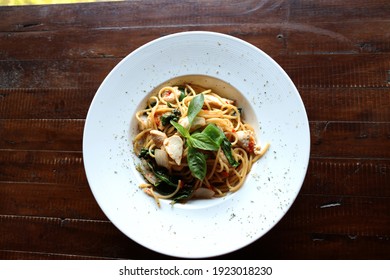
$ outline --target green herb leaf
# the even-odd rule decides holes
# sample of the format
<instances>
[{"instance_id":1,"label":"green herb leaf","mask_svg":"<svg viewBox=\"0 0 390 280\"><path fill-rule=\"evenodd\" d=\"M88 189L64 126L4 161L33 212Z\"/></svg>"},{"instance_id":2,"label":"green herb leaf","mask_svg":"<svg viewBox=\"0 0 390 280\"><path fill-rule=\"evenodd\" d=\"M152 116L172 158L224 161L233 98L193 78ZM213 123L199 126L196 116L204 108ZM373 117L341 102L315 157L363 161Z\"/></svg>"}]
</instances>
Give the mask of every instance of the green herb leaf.
<instances>
[{"instance_id":1,"label":"green herb leaf","mask_svg":"<svg viewBox=\"0 0 390 280\"><path fill-rule=\"evenodd\" d=\"M191 137L187 140L189 141L191 146L195 148L201 149L203 150L216 151L219 149L219 145L211 138L205 134L201 133L195 133L191 135Z\"/></svg>"},{"instance_id":2,"label":"green herb leaf","mask_svg":"<svg viewBox=\"0 0 390 280\"><path fill-rule=\"evenodd\" d=\"M138 164L136 167L137 170L143 175L146 180L154 186L158 186L161 182L161 180L156 177L153 171L153 169L150 163L144 159L141 159L141 164Z\"/></svg>"},{"instance_id":3,"label":"green herb leaf","mask_svg":"<svg viewBox=\"0 0 390 280\"><path fill-rule=\"evenodd\" d=\"M215 144L219 147L224 139L226 138L225 135L222 130L218 128L215 124L209 123L206 127L202 132L202 134L206 135L215 142Z\"/></svg>"},{"instance_id":4,"label":"green herb leaf","mask_svg":"<svg viewBox=\"0 0 390 280\"><path fill-rule=\"evenodd\" d=\"M179 100L180 102L186 97L185 90L184 88L179 87L180 93Z\"/></svg>"},{"instance_id":5,"label":"green herb leaf","mask_svg":"<svg viewBox=\"0 0 390 280\"><path fill-rule=\"evenodd\" d=\"M174 182L173 178L172 178L160 170L153 170L156 177L168 185L172 187L176 188L178 183L176 179ZM175 190L171 191L172 192Z\"/></svg>"},{"instance_id":6,"label":"green herb leaf","mask_svg":"<svg viewBox=\"0 0 390 280\"><path fill-rule=\"evenodd\" d=\"M204 95L202 94L198 94L200 95L195 96L190 102L188 109L188 119L190 126L189 126L190 128L194 119L200 111L202 109L204 101Z\"/></svg>"},{"instance_id":7,"label":"green herb leaf","mask_svg":"<svg viewBox=\"0 0 390 280\"><path fill-rule=\"evenodd\" d=\"M178 183L178 180L171 177L161 170L154 167L151 162L144 161L147 165L149 170L153 173L156 178L163 182L172 187L176 187ZM159 184L153 184L156 186Z\"/></svg>"},{"instance_id":8,"label":"green herb leaf","mask_svg":"<svg viewBox=\"0 0 390 280\"><path fill-rule=\"evenodd\" d=\"M222 142L221 144L221 148L225 155L229 163L232 167L237 167L241 164L235 160L232 154L231 148L231 144L229 140L225 137Z\"/></svg>"},{"instance_id":9,"label":"green herb leaf","mask_svg":"<svg viewBox=\"0 0 390 280\"><path fill-rule=\"evenodd\" d=\"M177 130L182 136L186 138L190 138L190 134L187 129L175 121L171 120L170 122Z\"/></svg>"},{"instance_id":10,"label":"green herb leaf","mask_svg":"<svg viewBox=\"0 0 390 280\"><path fill-rule=\"evenodd\" d=\"M173 198L171 203L170 204L172 205L178 202L182 202L188 200L190 197L191 199L192 194L194 191L193 187L192 186L190 187L185 187L180 190Z\"/></svg>"},{"instance_id":11,"label":"green herb leaf","mask_svg":"<svg viewBox=\"0 0 390 280\"><path fill-rule=\"evenodd\" d=\"M138 155L139 158L148 159L150 155L149 153L149 149L145 148L141 148L141 150L139 154Z\"/></svg>"},{"instance_id":12,"label":"green herb leaf","mask_svg":"<svg viewBox=\"0 0 390 280\"><path fill-rule=\"evenodd\" d=\"M206 157L204 154L198 151L194 148L190 146L188 149L187 159L189 168L191 172L194 177L200 180L202 180L205 178L207 170Z\"/></svg>"},{"instance_id":13,"label":"green herb leaf","mask_svg":"<svg viewBox=\"0 0 390 280\"><path fill-rule=\"evenodd\" d=\"M168 113L165 114L160 117L162 125L165 126L169 124L171 120L176 121L178 121L181 114L180 110L176 109L172 110L172 112Z\"/></svg>"}]
</instances>

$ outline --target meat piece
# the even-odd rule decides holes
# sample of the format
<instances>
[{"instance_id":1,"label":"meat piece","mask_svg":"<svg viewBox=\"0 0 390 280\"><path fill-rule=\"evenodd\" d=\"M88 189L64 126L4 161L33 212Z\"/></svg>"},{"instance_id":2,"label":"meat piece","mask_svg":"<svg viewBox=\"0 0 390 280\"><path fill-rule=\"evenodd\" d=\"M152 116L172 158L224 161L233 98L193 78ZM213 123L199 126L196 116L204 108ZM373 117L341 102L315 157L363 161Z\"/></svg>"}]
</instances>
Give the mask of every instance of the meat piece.
<instances>
[{"instance_id":1,"label":"meat piece","mask_svg":"<svg viewBox=\"0 0 390 280\"><path fill-rule=\"evenodd\" d=\"M193 131L206 125L206 121L205 118L201 117L195 117L193 121L190 130L189 128L189 124L188 117L183 117L185 118L180 118L179 122L178 123L180 124L187 129L188 129L191 131Z\"/></svg>"},{"instance_id":2,"label":"meat piece","mask_svg":"<svg viewBox=\"0 0 390 280\"><path fill-rule=\"evenodd\" d=\"M193 195L194 197L198 198L202 198L209 199L213 197L215 193L214 191L206 188L199 188L197 189L196 189Z\"/></svg>"},{"instance_id":3,"label":"meat piece","mask_svg":"<svg viewBox=\"0 0 390 280\"><path fill-rule=\"evenodd\" d=\"M183 143L184 143L180 136L176 135L174 135L170 137L165 139L163 143L164 146L166 151L170 157L174 160L177 165L180 165L181 163L182 156L183 152Z\"/></svg>"},{"instance_id":4,"label":"meat piece","mask_svg":"<svg viewBox=\"0 0 390 280\"><path fill-rule=\"evenodd\" d=\"M142 159L140 164L137 165L136 168L144 177L148 182L155 186L157 186L160 182L160 181L155 175L146 161L147 160Z\"/></svg>"},{"instance_id":5,"label":"meat piece","mask_svg":"<svg viewBox=\"0 0 390 280\"><path fill-rule=\"evenodd\" d=\"M250 130L246 130L242 131L239 131L236 133L238 142L239 145L248 152L251 153L259 154L260 152L260 146L256 145L256 142L252 131Z\"/></svg>"},{"instance_id":6,"label":"meat piece","mask_svg":"<svg viewBox=\"0 0 390 280\"><path fill-rule=\"evenodd\" d=\"M216 107L220 107L225 104L233 104L234 102L235 101L224 98L218 98L212 95L205 95L205 102L209 103L210 105L211 106Z\"/></svg>"},{"instance_id":7,"label":"meat piece","mask_svg":"<svg viewBox=\"0 0 390 280\"><path fill-rule=\"evenodd\" d=\"M181 94L177 87L168 87L166 88L165 88L161 95L163 100L170 103L175 104L176 102L176 100L180 95Z\"/></svg>"},{"instance_id":8,"label":"meat piece","mask_svg":"<svg viewBox=\"0 0 390 280\"><path fill-rule=\"evenodd\" d=\"M157 165L164 167L169 170L170 170L170 166L168 158L168 155L166 151L159 149L155 149L154 152L155 158L155 162L156 160Z\"/></svg>"},{"instance_id":9,"label":"meat piece","mask_svg":"<svg viewBox=\"0 0 390 280\"><path fill-rule=\"evenodd\" d=\"M151 136L153 141L157 148L160 148L163 144L164 140L168 137L167 136L165 133L158 130L151 130L150 133Z\"/></svg>"},{"instance_id":10,"label":"meat piece","mask_svg":"<svg viewBox=\"0 0 390 280\"><path fill-rule=\"evenodd\" d=\"M140 131L141 129L141 131L146 129L150 127L150 123L146 115L141 115L139 118L138 123L138 127Z\"/></svg>"}]
</instances>

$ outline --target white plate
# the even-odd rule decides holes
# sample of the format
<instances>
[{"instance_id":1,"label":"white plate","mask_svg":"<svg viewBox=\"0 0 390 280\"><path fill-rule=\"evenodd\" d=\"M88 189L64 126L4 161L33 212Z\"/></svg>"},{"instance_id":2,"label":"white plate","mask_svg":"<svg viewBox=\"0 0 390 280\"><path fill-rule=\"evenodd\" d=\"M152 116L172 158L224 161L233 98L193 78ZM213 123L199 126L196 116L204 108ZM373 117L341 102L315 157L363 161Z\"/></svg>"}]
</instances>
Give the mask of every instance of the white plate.
<instances>
[{"instance_id":1,"label":"white plate","mask_svg":"<svg viewBox=\"0 0 390 280\"><path fill-rule=\"evenodd\" d=\"M102 210L117 228L134 241L150 249L167 255L184 258L199 258L216 256L231 252L248 245L264 235L283 217L294 201L302 185L306 173L310 150L310 139L308 121L303 103L295 86L281 67L266 54L254 46L237 38L215 32L183 32L159 38L137 49L121 61L104 80L93 99L86 120L83 143L83 152L86 174L93 193ZM158 85L184 75L203 75L204 81L218 86L213 77L229 83L243 95L234 97L244 109L246 121L256 127L257 141L261 143L270 142L270 150L253 167L243 187L237 192L224 198L194 201L172 206L167 202L162 202L161 208L157 207L153 199L144 194L137 186L144 180L134 167L138 161L132 150L132 136L136 134L135 111L144 106L146 98Z\"/></svg>"}]
</instances>

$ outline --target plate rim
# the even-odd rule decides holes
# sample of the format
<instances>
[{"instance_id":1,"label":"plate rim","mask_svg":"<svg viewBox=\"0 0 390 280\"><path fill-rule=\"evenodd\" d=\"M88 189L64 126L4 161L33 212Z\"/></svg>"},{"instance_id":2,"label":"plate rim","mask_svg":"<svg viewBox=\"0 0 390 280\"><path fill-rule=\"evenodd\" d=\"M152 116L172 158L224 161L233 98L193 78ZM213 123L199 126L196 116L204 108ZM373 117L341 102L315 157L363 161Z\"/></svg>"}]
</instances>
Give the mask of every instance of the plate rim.
<instances>
[{"instance_id":1,"label":"plate rim","mask_svg":"<svg viewBox=\"0 0 390 280\"><path fill-rule=\"evenodd\" d=\"M115 65L99 86L88 110L83 133L83 163L89 186L97 203L109 220L123 233L129 238L141 245L151 250L166 255L187 258L196 258L213 257L233 252L246 246L259 239L272 229L284 216L294 203L303 184L307 172L310 155L310 132L308 119L304 104L298 91L294 83L282 67L270 56L259 48L244 40L227 34L210 31L184 31L167 35L153 40L135 49ZM108 215L96 193L96 189L94 189L90 182L90 176L87 165L88 159L84 158L87 143L86 142L88 130L89 119L94 106L97 97L103 88L103 86L118 69L129 60L130 57L135 56L144 49L159 43L165 40L171 40L183 36L195 36L209 35L236 41L249 47L253 48L274 65L284 76L294 88L301 104L302 112L306 119L307 128L307 144L304 171L295 196L292 199L284 214L270 227L258 237L254 238L252 241L245 245L232 250L221 253L213 254L207 253L202 256L191 256L167 252L154 248L149 247L144 243L134 239L131 237Z\"/></svg>"}]
</instances>

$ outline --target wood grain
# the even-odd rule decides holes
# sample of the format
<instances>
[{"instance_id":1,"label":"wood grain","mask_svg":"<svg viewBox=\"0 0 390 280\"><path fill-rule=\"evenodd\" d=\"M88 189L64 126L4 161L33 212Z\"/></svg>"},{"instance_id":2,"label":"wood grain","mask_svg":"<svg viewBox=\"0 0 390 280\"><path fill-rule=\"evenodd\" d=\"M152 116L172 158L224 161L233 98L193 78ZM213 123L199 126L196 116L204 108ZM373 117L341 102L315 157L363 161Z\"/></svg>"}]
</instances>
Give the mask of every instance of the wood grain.
<instances>
[{"instance_id":1,"label":"wood grain","mask_svg":"<svg viewBox=\"0 0 390 280\"><path fill-rule=\"evenodd\" d=\"M85 119L90 104L96 91L96 88L91 89L87 88L39 88L4 88L0 89L0 119Z\"/></svg>"},{"instance_id":2,"label":"wood grain","mask_svg":"<svg viewBox=\"0 0 390 280\"><path fill-rule=\"evenodd\" d=\"M390 4L388 0L306 1L285 0L271 1L246 0L232 1L188 0L150 0L68 5L0 7L0 259L166 259L170 257L153 252L129 239L110 222L98 205L89 187L83 164L82 135L89 106L101 82L116 64L127 55L147 42L172 33L193 30L215 31L238 37L263 50L282 66L298 88L308 116L311 136L311 151L308 170L301 190L291 208L279 223L263 237L247 247L217 258L225 259L390 259L390 251Z\"/></svg>"},{"instance_id":3,"label":"wood grain","mask_svg":"<svg viewBox=\"0 0 390 280\"><path fill-rule=\"evenodd\" d=\"M1 168L0 177L0 181L9 182L27 182L50 183L62 183L78 185L81 184L86 184L85 172L84 172L81 152L74 152L60 151L56 152L46 151L9 150L8 150L1 151L0 164Z\"/></svg>"},{"instance_id":4,"label":"wood grain","mask_svg":"<svg viewBox=\"0 0 390 280\"><path fill-rule=\"evenodd\" d=\"M307 174L300 194L331 195L369 197L386 198L390 197L390 181L388 176L390 169L390 163L388 159L384 160L380 159L375 160L361 159L329 158L312 158L309 163Z\"/></svg>"},{"instance_id":5,"label":"wood grain","mask_svg":"<svg viewBox=\"0 0 390 280\"><path fill-rule=\"evenodd\" d=\"M350 87L354 88L365 87L389 88L388 73L390 55L378 55L370 54L369 56L360 54L350 55L339 54L328 57L323 55L285 56L275 56L274 59L282 66L298 87L306 88L315 87L323 88L336 87ZM0 78L2 82L0 87L7 88L21 87L28 88L34 88L38 87L47 88L88 88L93 87L101 83L104 78L119 61L119 59L97 58L96 59L86 58L87 59L69 60L62 60L4 61L0 61ZM298 65L306 65L302 68Z\"/></svg>"},{"instance_id":6,"label":"wood grain","mask_svg":"<svg viewBox=\"0 0 390 280\"><path fill-rule=\"evenodd\" d=\"M344 121L367 122L387 122L390 118L390 96L387 88L303 88L299 87L298 89L305 106L310 121ZM7 89L0 89L0 119L85 119L89 106L97 89L95 88L84 88L80 89L74 88L17 88Z\"/></svg>"}]
</instances>

